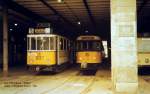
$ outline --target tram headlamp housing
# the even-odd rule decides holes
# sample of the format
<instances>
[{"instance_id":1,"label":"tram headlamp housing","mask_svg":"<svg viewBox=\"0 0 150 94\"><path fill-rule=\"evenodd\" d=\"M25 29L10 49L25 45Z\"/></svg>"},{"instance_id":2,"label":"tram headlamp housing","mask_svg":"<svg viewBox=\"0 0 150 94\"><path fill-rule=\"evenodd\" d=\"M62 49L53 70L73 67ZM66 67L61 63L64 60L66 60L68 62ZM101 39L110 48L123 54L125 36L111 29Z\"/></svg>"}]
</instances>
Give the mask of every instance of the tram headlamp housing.
<instances>
[{"instance_id":1,"label":"tram headlamp housing","mask_svg":"<svg viewBox=\"0 0 150 94\"><path fill-rule=\"evenodd\" d=\"M84 58L80 57L79 56L79 60L82 60Z\"/></svg>"},{"instance_id":2,"label":"tram headlamp housing","mask_svg":"<svg viewBox=\"0 0 150 94\"><path fill-rule=\"evenodd\" d=\"M96 57L93 57L93 59L96 59Z\"/></svg>"},{"instance_id":3,"label":"tram headlamp housing","mask_svg":"<svg viewBox=\"0 0 150 94\"><path fill-rule=\"evenodd\" d=\"M65 0L56 0L60 3L64 1Z\"/></svg>"}]
</instances>

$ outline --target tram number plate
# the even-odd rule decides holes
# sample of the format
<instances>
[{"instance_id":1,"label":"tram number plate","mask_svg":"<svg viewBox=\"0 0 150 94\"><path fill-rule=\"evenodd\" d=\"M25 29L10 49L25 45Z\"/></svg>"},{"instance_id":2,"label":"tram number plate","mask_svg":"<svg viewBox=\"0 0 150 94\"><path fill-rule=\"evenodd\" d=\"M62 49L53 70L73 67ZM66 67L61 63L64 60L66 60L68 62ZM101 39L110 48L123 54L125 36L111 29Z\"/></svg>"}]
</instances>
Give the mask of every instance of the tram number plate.
<instances>
[{"instance_id":1,"label":"tram number plate","mask_svg":"<svg viewBox=\"0 0 150 94\"><path fill-rule=\"evenodd\" d=\"M146 58L145 61L145 63L149 63L150 62L149 58Z\"/></svg>"},{"instance_id":2,"label":"tram number plate","mask_svg":"<svg viewBox=\"0 0 150 94\"><path fill-rule=\"evenodd\" d=\"M89 53L85 53L85 56L89 56Z\"/></svg>"}]
</instances>

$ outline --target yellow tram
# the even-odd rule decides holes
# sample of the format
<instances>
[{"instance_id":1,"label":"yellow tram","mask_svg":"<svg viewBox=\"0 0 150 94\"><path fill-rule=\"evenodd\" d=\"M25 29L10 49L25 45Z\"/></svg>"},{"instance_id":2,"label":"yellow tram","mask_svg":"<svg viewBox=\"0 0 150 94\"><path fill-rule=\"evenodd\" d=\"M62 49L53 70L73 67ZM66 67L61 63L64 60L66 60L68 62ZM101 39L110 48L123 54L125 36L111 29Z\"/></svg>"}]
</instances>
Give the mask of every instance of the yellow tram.
<instances>
[{"instance_id":1,"label":"yellow tram","mask_svg":"<svg viewBox=\"0 0 150 94\"><path fill-rule=\"evenodd\" d=\"M145 67L149 67L150 65L150 38L146 38L142 37L144 38L137 38L137 44L138 58L138 67L140 68Z\"/></svg>"},{"instance_id":2,"label":"yellow tram","mask_svg":"<svg viewBox=\"0 0 150 94\"><path fill-rule=\"evenodd\" d=\"M68 63L69 63L70 45L70 40L64 37L58 35L50 34L41 34L41 30L45 31L46 29L47 28L39 29L33 29L33 28L29 31L32 31L33 34L28 34L27 37L27 64L28 66L36 71L40 71L42 70L47 71L51 71L58 72L65 68ZM36 32L39 32L40 31L40 33L40 34L36 34Z\"/></svg>"},{"instance_id":3,"label":"yellow tram","mask_svg":"<svg viewBox=\"0 0 150 94\"><path fill-rule=\"evenodd\" d=\"M104 48L101 40L100 37L96 36L80 36L77 39L76 47L77 46L76 50L77 48L76 53L76 61L79 65L80 63L80 69L83 70L89 70L93 69L91 70L95 69L93 70L97 69L97 66L101 63L104 56Z\"/></svg>"}]
</instances>

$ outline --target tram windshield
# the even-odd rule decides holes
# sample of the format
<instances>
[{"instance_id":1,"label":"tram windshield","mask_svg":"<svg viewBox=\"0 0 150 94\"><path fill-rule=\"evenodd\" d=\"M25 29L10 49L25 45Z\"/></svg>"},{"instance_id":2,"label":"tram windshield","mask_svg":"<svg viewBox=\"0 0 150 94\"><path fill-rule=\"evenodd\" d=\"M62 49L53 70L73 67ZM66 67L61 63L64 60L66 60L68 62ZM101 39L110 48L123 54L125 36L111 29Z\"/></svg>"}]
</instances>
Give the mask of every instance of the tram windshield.
<instances>
[{"instance_id":1,"label":"tram windshield","mask_svg":"<svg viewBox=\"0 0 150 94\"><path fill-rule=\"evenodd\" d=\"M47 37L37 37L37 50L49 50L49 38Z\"/></svg>"},{"instance_id":2,"label":"tram windshield","mask_svg":"<svg viewBox=\"0 0 150 94\"><path fill-rule=\"evenodd\" d=\"M86 50L96 51L100 51L104 50L102 43L99 41L78 41L77 44L77 50L79 51L83 50L81 51Z\"/></svg>"},{"instance_id":3,"label":"tram windshield","mask_svg":"<svg viewBox=\"0 0 150 94\"><path fill-rule=\"evenodd\" d=\"M55 50L55 40L54 42L55 38L56 37L28 37L28 50Z\"/></svg>"}]
</instances>

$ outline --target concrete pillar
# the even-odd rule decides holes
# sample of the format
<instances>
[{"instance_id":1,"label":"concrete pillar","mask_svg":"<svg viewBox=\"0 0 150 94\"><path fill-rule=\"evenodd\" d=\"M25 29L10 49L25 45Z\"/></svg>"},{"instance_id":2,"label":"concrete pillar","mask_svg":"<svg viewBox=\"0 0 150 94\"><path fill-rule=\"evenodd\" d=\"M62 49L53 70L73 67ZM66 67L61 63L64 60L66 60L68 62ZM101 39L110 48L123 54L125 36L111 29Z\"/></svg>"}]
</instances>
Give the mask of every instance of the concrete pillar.
<instances>
[{"instance_id":1,"label":"concrete pillar","mask_svg":"<svg viewBox=\"0 0 150 94\"><path fill-rule=\"evenodd\" d=\"M8 14L7 11L8 13L7 7L3 6L3 76L6 77L8 76Z\"/></svg>"},{"instance_id":2,"label":"concrete pillar","mask_svg":"<svg viewBox=\"0 0 150 94\"><path fill-rule=\"evenodd\" d=\"M114 94L137 94L138 85L137 66L137 43L136 16L136 0L111 0L111 50L112 68L112 74L113 90Z\"/></svg>"}]
</instances>

